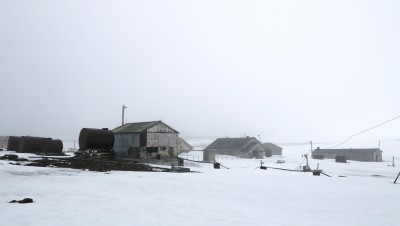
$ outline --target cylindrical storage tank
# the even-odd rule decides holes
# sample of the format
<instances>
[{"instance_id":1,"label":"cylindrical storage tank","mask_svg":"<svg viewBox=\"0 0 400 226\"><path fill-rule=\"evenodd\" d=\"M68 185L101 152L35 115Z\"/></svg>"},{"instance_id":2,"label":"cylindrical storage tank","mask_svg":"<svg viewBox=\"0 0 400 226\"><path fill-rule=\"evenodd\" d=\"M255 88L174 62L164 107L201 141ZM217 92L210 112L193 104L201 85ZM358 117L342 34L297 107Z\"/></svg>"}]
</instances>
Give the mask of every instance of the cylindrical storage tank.
<instances>
[{"instance_id":1,"label":"cylindrical storage tank","mask_svg":"<svg viewBox=\"0 0 400 226\"><path fill-rule=\"evenodd\" d=\"M7 146L7 150L10 151L18 151L19 147L19 144L21 140L21 137L14 136L10 136L8 140Z\"/></svg>"},{"instance_id":2,"label":"cylindrical storage tank","mask_svg":"<svg viewBox=\"0 0 400 226\"><path fill-rule=\"evenodd\" d=\"M87 128L83 128L80 132L79 139L79 143L80 149L106 149L111 150L114 144L114 133L111 131L107 129L99 129Z\"/></svg>"},{"instance_id":3,"label":"cylindrical storage tank","mask_svg":"<svg viewBox=\"0 0 400 226\"><path fill-rule=\"evenodd\" d=\"M42 143L41 148L41 152L48 153L61 153L63 149L63 143L62 141L58 139L56 140L51 139L47 139Z\"/></svg>"},{"instance_id":4,"label":"cylindrical storage tank","mask_svg":"<svg viewBox=\"0 0 400 226\"><path fill-rule=\"evenodd\" d=\"M21 142L20 140L19 145L18 152L27 153L35 153L40 151L41 150L41 146L46 139L50 139L49 138L35 137L24 136L22 137L21 138Z\"/></svg>"}]
</instances>

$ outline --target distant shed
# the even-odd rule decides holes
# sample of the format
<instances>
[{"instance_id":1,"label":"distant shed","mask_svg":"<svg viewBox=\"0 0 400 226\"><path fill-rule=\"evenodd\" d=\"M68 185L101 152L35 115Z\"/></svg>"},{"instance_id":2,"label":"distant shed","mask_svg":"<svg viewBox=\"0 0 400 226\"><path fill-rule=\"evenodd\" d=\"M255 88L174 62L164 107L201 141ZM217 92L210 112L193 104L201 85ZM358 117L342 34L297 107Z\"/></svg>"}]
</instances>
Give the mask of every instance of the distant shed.
<instances>
[{"instance_id":1,"label":"distant shed","mask_svg":"<svg viewBox=\"0 0 400 226\"><path fill-rule=\"evenodd\" d=\"M336 159L336 156L346 156L347 160L359 161L370 162L382 162L382 152L383 151L378 148L362 149L324 149L316 148L312 153L312 157L315 158L321 158L322 155L325 158L332 159Z\"/></svg>"},{"instance_id":2,"label":"distant shed","mask_svg":"<svg viewBox=\"0 0 400 226\"><path fill-rule=\"evenodd\" d=\"M218 138L212 143L204 149L203 156L204 161L215 161L215 155L219 154L220 155L230 155L239 157L244 158L254 158L261 159L266 156L266 152L263 144L253 137L248 137L244 138Z\"/></svg>"},{"instance_id":3,"label":"distant shed","mask_svg":"<svg viewBox=\"0 0 400 226\"><path fill-rule=\"evenodd\" d=\"M269 152L273 155L282 155L282 149L284 148L277 146L279 145L276 145L272 143L263 143L264 147L265 148L267 152Z\"/></svg>"},{"instance_id":4,"label":"distant shed","mask_svg":"<svg viewBox=\"0 0 400 226\"><path fill-rule=\"evenodd\" d=\"M178 154L185 153L189 152L189 151L193 150L193 147L187 142L182 138L179 137L178 140Z\"/></svg>"}]
</instances>

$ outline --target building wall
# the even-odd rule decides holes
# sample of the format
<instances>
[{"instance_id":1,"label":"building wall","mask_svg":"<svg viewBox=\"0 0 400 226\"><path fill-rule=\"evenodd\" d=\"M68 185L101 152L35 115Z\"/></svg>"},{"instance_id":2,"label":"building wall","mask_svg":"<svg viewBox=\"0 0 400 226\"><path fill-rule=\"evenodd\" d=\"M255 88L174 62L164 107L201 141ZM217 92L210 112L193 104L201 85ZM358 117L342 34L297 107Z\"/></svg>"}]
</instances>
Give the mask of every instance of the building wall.
<instances>
[{"instance_id":1,"label":"building wall","mask_svg":"<svg viewBox=\"0 0 400 226\"><path fill-rule=\"evenodd\" d=\"M234 156L242 158L250 159L254 157L255 157L255 150L261 150L259 149L251 149L250 151L244 152L240 150L224 149L205 149L203 152L203 157L204 161L213 161L217 160L215 158L216 155L227 155Z\"/></svg>"},{"instance_id":2,"label":"building wall","mask_svg":"<svg viewBox=\"0 0 400 226\"><path fill-rule=\"evenodd\" d=\"M114 149L116 157L120 158L124 158L128 157L128 151L130 147L139 147L139 138L140 138L138 133L130 133L128 134L115 134Z\"/></svg>"},{"instance_id":3,"label":"building wall","mask_svg":"<svg viewBox=\"0 0 400 226\"><path fill-rule=\"evenodd\" d=\"M258 142L258 140L255 141L257 142L254 146L254 143L248 143L241 148L245 148L248 150L234 149L207 149L203 150L203 157L204 161L215 161L215 156L218 155L227 155L234 156L242 158L250 159L253 158L262 159L267 156L266 155L266 151L262 143Z\"/></svg>"},{"instance_id":4,"label":"building wall","mask_svg":"<svg viewBox=\"0 0 400 226\"><path fill-rule=\"evenodd\" d=\"M169 156L177 156L177 150L178 152L177 143L178 133L158 133L154 132L152 133L139 133L115 134L114 149L116 157L121 158L133 157L131 155L137 155L132 152L140 152L140 156L155 156L159 154L164 157ZM153 149L152 153L145 152L151 148ZM145 142L141 144L141 141L145 137Z\"/></svg>"},{"instance_id":5,"label":"building wall","mask_svg":"<svg viewBox=\"0 0 400 226\"><path fill-rule=\"evenodd\" d=\"M172 147L176 148L177 147L177 143L178 135L175 133L147 133L147 147Z\"/></svg>"},{"instance_id":6,"label":"building wall","mask_svg":"<svg viewBox=\"0 0 400 226\"><path fill-rule=\"evenodd\" d=\"M272 154L273 155L282 155L282 149L280 148L272 148L270 149Z\"/></svg>"},{"instance_id":7,"label":"building wall","mask_svg":"<svg viewBox=\"0 0 400 226\"><path fill-rule=\"evenodd\" d=\"M326 153L316 150L314 152L313 150L313 155L322 155L325 157L323 158L331 159L335 159L337 155L338 156L346 156L347 158L347 160L359 161L372 162L382 162L382 152L378 150L361 153L353 153L349 152L345 153L339 152L334 152Z\"/></svg>"}]
</instances>

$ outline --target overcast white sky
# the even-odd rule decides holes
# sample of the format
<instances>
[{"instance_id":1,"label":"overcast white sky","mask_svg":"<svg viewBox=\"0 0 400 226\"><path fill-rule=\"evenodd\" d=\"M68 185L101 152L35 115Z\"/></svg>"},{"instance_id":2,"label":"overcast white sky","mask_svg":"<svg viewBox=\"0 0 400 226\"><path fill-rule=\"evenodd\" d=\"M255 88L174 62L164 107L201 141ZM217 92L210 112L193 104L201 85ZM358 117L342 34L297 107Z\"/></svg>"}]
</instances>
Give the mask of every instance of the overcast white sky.
<instances>
[{"instance_id":1,"label":"overcast white sky","mask_svg":"<svg viewBox=\"0 0 400 226\"><path fill-rule=\"evenodd\" d=\"M127 122L162 120L179 131L184 138L238 137L244 134L257 137L259 133L263 141L293 142L314 140L325 141L339 141L354 133L400 115L400 1L231 1L206 0L196 1L149 1L116 0L110 1L0 0L0 92L1 96L0 135L28 135L77 140L81 127L112 128L121 125L121 105L127 105L126 114ZM367 139L399 139L400 119L363 135Z\"/></svg>"}]
</instances>

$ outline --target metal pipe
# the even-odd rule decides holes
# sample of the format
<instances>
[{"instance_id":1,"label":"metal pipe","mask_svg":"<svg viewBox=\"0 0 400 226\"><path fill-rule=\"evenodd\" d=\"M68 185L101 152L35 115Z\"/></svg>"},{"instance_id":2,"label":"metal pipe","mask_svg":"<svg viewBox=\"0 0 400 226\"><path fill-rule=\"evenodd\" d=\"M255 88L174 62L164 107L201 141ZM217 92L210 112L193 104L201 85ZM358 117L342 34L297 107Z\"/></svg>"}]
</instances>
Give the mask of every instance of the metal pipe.
<instances>
[{"instance_id":1,"label":"metal pipe","mask_svg":"<svg viewBox=\"0 0 400 226\"><path fill-rule=\"evenodd\" d=\"M122 105L122 125L124 125L124 112L127 107L124 105Z\"/></svg>"}]
</instances>

